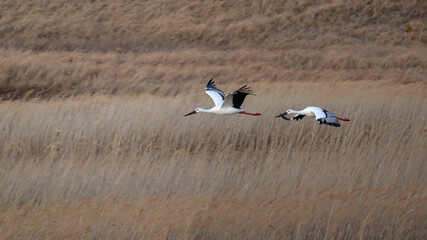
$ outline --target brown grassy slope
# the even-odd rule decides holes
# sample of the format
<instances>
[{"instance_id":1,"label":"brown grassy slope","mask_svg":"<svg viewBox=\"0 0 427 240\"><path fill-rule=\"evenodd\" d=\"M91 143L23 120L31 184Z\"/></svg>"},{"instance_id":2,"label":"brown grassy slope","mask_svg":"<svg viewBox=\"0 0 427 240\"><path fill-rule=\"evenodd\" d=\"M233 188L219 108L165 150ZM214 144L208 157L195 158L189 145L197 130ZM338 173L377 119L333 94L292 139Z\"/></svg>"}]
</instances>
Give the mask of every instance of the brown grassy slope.
<instances>
[{"instance_id":1,"label":"brown grassy slope","mask_svg":"<svg viewBox=\"0 0 427 240\"><path fill-rule=\"evenodd\" d=\"M0 50L2 61L0 68L0 91L2 99L10 99L40 97L66 96L97 93L125 95L147 93L165 96L174 96L202 90L207 81L213 77L220 84L287 81L358 81L362 80L379 81L386 81L391 84L423 82L427 74L427 61L426 48L389 47L353 45L354 46L333 46L318 50L293 49L270 51L258 49L248 50L226 50L211 51L194 49L169 52L156 52L143 54L93 53L54 51L38 53L30 51ZM195 81L201 84L195 89L191 89Z\"/></svg>"},{"instance_id":2,"label":"brown grassy slope","mask_svg":"<svg viewBox=\"0 0 427 240\"><path fill-rule=\"evenodd\" d=\"M230 48L253 47L272 48L294 46L305 47L309 46L318 48L334 44L375 43L386 44L390 43L397 44L427 41L425 30L426 2L421 0L403 1L373 1L369 0L349 1L333 1L329 0L311 1L307 0L293 1L242 1L128 1L124 2L112 1L18 1L8 0L0 2L0 46L37 50L65 50L110 51L118 48L124 51L143 52L157 50L174 50L178 48L206 47L211 48ZM405 35L408 24L413 29Z\"/></svg>"},{"instance_id":3,"label":"brown grassy slope","mask_svg":"<svg viewBox=\"0 0 427 240\"><path fill-rule=\"evenodd\" d=\"M425 83L402 85L398 88L390 84L363 82L316 83L251 83L258 96L249 96L244 106L249 111L261 111L262 117L196 115L186 118L181 116L196 107L208 107L212 102L202 91L174 97L157 97L150 95L135 97L111 97L99 96L58 101L14 101L0 103L0 169L0 238L74 238L221 239L327 239L331 238L350 239L417 239L427 235L427 207L425 128L426 110ZM297 122L287 122L271 117L289 107L297 109L314 103L326 107L340 116L352 119L340 128L319 125L311 118ZM236 85L224 85L224 90L235 89ZM200 84L195 83L189 88L198 89Z\"/></svg>"},{"instance_id":4,"label":"brown grassy slope","mask_svg":"<svg viewBox=\"0 0 427 240\"><path fill-rule=\"evenodd\" d=\"M136 94L147 93L163 95L184 93L195 79L202 84L213 76L220 82L303 81L382 80L403 83L425 81L427 58L425 20L425 1L210 1L129 1L125 2L110 1L74 2L64 1L1 1L0 6L0 94L2 99L8 99L78 95L98 92L110 94Z\"/></svg>"}]
</instances>

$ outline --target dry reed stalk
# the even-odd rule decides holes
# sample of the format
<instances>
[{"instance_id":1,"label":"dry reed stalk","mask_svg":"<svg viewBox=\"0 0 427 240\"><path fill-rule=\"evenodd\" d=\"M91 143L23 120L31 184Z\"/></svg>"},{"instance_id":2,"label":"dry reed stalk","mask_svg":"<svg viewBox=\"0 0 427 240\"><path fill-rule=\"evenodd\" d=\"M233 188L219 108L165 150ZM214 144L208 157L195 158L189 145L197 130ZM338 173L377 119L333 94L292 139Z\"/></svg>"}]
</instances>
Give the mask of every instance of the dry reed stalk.
<instances>
[{"instance_id":1,"label":"dry reed stalk","mask_svg":"<svg viewBox=\"0 0 427 240\"><path fill-rule=\"evenodd\" d=\"M414 237L425 235L425 147L425 123L419 118L426 115L423 89L414 85L403 85L399 88L380 84L335 83L333 88L315 83L317 93L305 90L313 83L273 84L258 83L253 86L258 96L249 98L244 106L249 110L260 110L265 114L259 118L236 116L227 117L198 115L186 119L182 115L198 105L207 107L212 101L200 90L197 94L167 98L144 95L137 97L122 97L98 96L46 101L13 101L0 104L1 153L0 185L2 200L0 215L2 237L113 238L243 238L319 238L330 237L347 238L383 236L387 238ZM339 128L320 126L314 121L287 122L272 118L275 114L289 107L299 108L314 102L352 120ZM331 204L335 206L332 215Z\"/></svg>"}]
</instances>

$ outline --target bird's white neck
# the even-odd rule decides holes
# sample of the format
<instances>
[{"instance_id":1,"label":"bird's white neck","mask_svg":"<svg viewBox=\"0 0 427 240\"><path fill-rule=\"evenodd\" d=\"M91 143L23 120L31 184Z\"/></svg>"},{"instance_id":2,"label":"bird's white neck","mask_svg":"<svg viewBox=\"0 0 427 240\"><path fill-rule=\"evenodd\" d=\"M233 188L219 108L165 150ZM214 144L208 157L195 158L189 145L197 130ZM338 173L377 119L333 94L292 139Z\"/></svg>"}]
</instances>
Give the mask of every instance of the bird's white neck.
<instances>
[{"instance_id":1,"label":"bird's white neck","mask_svg":"<svg viewBox=\"0 0 427 240\"><path fill-rule=\"evenodd\" d=\"M199 108L198 112L203 112L207 113L212 112L210 110L212 109L207 109Z\"/></svg>"},{"instance_id":2,"label":"bird's white neck","mask_svg":"<svg viewBox=\"0 0 427 240\"><path fill-rule=\"evenodd\" d=\"M292 114L300 114L301 112L302 111L298 111L290 109L289 108L289 113Z\"/></svg>"},{"instance_id":3,"label":"bird's white neck","mask_svg":"<svg viewBox=\"0 0 427 240\"><path fill-rule=\"evenodd\" d=\"M309 106L308 108L306 108L302 110L298 111L290 109L289 108L290 114L295 114L302 115L310 117L315 117L315 115L310 108Z\"/></svg>"}]
</instances>

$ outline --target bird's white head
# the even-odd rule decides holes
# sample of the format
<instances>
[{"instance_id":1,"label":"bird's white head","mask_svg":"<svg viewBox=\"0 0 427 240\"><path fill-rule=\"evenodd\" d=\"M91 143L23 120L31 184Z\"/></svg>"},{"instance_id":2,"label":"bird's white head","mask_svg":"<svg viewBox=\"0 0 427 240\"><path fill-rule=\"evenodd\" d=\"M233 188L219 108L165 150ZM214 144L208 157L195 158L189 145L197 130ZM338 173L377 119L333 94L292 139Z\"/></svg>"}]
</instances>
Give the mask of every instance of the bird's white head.
<instances>
[{"instance_id":1,"label":"bird's white head","mask_svg":"<svg viewBox=\"0 0 427 240\"><path fill-rule=\"evenodd\" d=\"M291 109L286 110L283 114L286 115L295 113L295 111Z\"/></svg>"},{"instance_id":2,"label":"bird's white head","mask_svg":"<svg viewBox=\"0 0 427 240\"><path fill-rule=\"evenodd\" d=\"M289 109L284 112L276 116L276 118L281 117L286 120L290 120L290 119L285 117L285 115L292 114L296 113L295 112L294 110L290 109Z\"/></svg>"}]
</instances>

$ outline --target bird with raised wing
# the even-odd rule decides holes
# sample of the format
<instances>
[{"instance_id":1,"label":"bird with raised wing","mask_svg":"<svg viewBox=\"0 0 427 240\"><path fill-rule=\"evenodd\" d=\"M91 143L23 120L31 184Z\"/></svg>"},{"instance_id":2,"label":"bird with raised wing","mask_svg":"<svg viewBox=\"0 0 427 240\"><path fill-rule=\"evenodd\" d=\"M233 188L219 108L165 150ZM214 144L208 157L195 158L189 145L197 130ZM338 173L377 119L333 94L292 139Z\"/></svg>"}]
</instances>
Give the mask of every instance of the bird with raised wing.
<instances>
[{"instance_id":1,"label":"bird with raised wing","mask_svg":"<svg viewBox=\"0 0 427 240\"><path fill-rule=\"evenodd\" d=\"M333 113L324 109L318 107L310 106L300 111L297 111L290 109L276 116L276 118L281 117L286 120L294 120L298 121L306 116L311 117L315 117L319 124L325 124L337 127L340 127L338 120L345 121L350 121L349 119L345 118L340 118L338 117ZM288 115L289 114L296 114L294 117L288 118L284 116Z\"/></svg>"},{"instance_id":2,"label":"bird with raised wing","mask_svg":"<svg viewBox=\"0 0 427 240\"><path fill-rule=\"evenodd\" d=\"M220 90L216 88L214 81L211 79L206 86L206 93L211 97L215 104L213 108L209 109L197 108L193 111L183 116L187 116L198 113L212 113L221 115L240 114L245 114L255 116L262 115L259 113L249 113L240 108L244 101L247 95L254 95L251 89L245 85L239 89L231 93L227 94Z\"/></svg>"}]
</instances>

